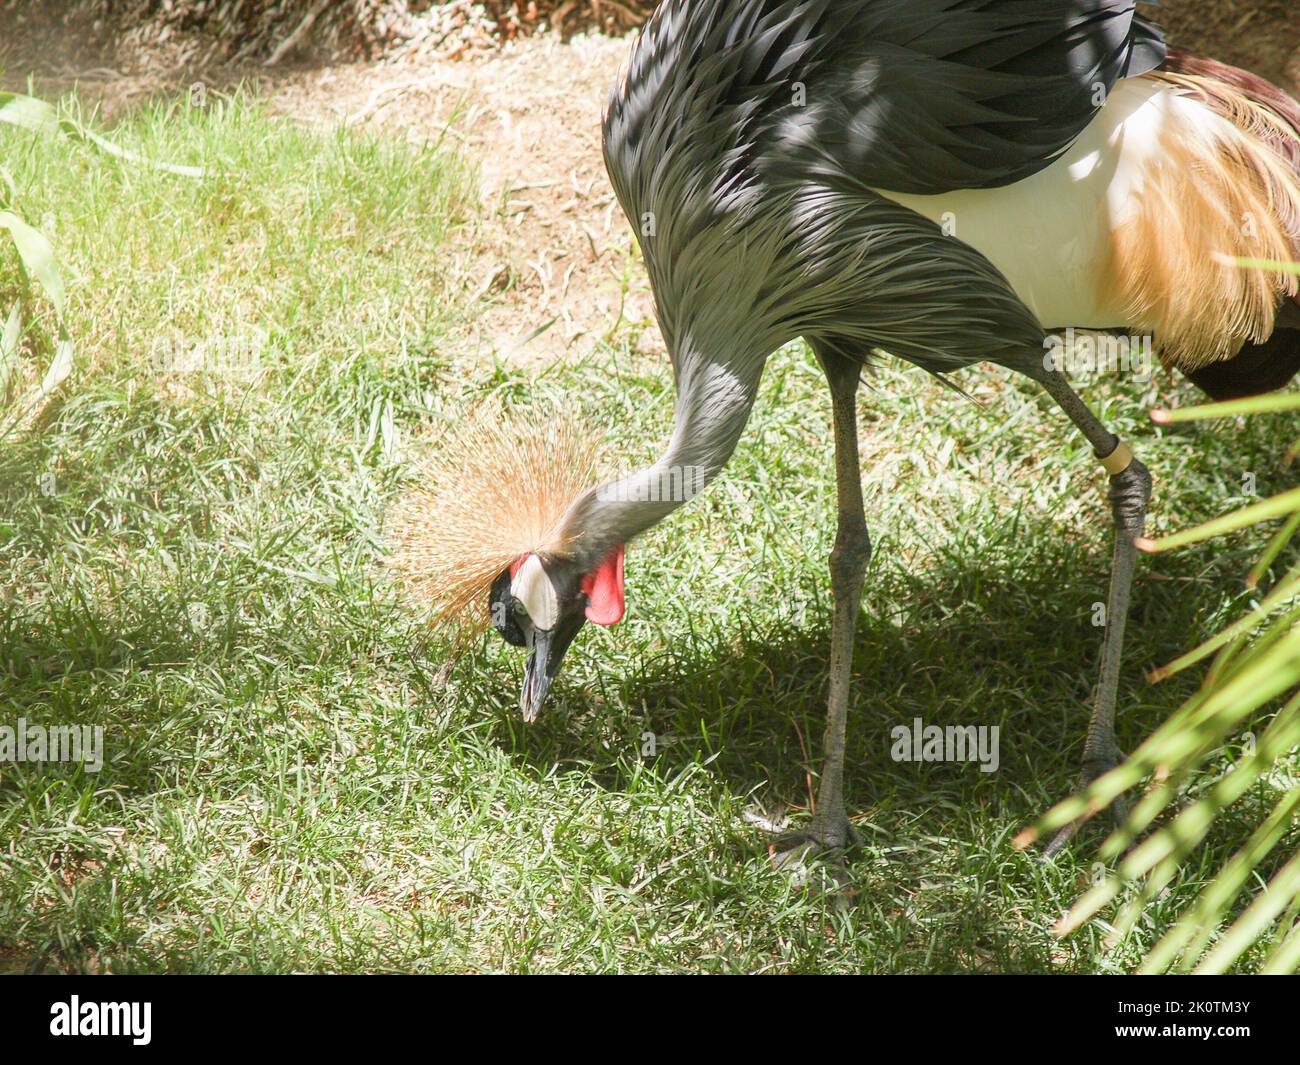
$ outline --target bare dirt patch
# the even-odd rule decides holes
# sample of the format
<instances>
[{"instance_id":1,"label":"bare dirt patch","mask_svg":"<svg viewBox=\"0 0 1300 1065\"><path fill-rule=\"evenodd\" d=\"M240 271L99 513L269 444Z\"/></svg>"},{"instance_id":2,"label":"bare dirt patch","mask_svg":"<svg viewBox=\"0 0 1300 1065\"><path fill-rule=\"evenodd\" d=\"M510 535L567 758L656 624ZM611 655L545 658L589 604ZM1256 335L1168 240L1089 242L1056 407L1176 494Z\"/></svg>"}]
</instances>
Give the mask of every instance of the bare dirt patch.
<instances>
[{"instance_id":1,"label":"bare dirt patch","mask_svg":"<svg viewBox=\"0 0 1300 1065\"><path fill-rule=\"evenodd\" d=\"M1271 80L1293 95L1300 94L1300 14L1294 0L1166 0L1158 6L1149 9L1148 14L1165 29L1172 42L1214 59L1244 68Z\"/></svg>"},{"instance_id":2,"label":"bare dirt patch","mask_svg":"<svg viewBox=\"0 0 1300 1065\"><path fill-rule=\"evenodd\" d=\"M601 114L629 44L625 39L591 35L564 41L542 36L516 42L495 53L462 61L330 68L282 83L271 94L274 105L308 121L376 126L419 142L446 136L466 150L478 169L483 216L458 240L456 272L479 305L462 338L470 349L514 359L549 359L625 331L653 349L658 345L647 286L635 256L630 230L617 205L604 168L600 145Z\"/></svg>"}]
</instances>

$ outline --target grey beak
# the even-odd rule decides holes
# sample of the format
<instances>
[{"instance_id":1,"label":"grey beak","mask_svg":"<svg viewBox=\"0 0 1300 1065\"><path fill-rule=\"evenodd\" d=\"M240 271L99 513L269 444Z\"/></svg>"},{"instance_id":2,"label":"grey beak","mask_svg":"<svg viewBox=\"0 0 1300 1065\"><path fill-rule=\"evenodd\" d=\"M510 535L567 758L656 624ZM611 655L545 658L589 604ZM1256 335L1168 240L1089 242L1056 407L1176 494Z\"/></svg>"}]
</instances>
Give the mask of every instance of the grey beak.
<instances>
[{"instance_id":1,"label":"grey beak","mask_svg":"<svg viewBox=\"0 0 1300 1065\"><path fill-rule=\"evenodd\" d=\"M585 621L584 614L580 611L568 618L562 618L552 630L531 630L527 637L532 649L526 664L520 702L523 718L526 723L532 723L539 715L554 679L560 670L565 653Z\"/></svg>"}]
</instances>

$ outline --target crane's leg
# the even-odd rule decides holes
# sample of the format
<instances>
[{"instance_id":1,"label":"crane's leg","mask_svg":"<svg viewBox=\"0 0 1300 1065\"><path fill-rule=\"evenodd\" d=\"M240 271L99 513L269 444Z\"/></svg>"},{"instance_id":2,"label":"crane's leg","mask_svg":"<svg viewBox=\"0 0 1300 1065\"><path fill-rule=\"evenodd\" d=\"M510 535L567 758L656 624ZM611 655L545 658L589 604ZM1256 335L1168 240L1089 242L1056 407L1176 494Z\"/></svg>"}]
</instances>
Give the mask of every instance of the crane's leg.
<instances>
[{"instance_id":1,"label":"crane's leg","mask_svg":"<svg viewBox=\"0 0 1300 1065\"><path fill-rule=\"evenodd\" d=\"M1142 535L1153 482L1146 467L1135 459L1120 439L1105 428L1070 387L1060 372L1046 371L1040 379L1047 391L1085 436L1110 476L1109 496L1115 525L1115 539L1110 583L1106 606L1104 636L1099 678L1086 739L1080 783L1081 788L1119 763L1121 756L1113 733L1123 644L1136 558L1135 538ZM1062 829L1046 848L1048 856L1058 853L1073 836L1082 822L1077 822Z\"/></svg>"},{"instance_id":2,"label":"crane's leg","mask_svg":"<svg viewBox=\"0 0 1300 1065\"><path fill-rule=\"evenodd\" d=\"M820 350L816 352L829 382L832 400L838 511L837 535L829 560L833 600L827 728L824 739L824 758L816 807L810 828L783 836L773 842L776 864L784 865L814 851L842 848L857 837L847 817L843 791L846 731L856 619L860 609L864 577L872 551L865 520L861 484L857 429L856 398L861 366L860 361Z\"/></svg>"}]
</instances>

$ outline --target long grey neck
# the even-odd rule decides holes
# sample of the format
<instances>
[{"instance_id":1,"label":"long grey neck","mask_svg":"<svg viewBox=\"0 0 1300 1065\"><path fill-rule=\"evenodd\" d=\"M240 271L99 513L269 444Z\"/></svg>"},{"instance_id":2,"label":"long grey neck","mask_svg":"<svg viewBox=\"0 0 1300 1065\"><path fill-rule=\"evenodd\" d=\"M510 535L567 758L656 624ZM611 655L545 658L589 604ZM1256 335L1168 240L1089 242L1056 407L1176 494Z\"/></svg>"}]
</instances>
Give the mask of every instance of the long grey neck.
<instances>
[{"instance_id":1,"label":"long grey neck","mask_svg":"<svg viewBox=\"0 0 1300 1065\"><path fill-rule=\"evenodd\" d=\"M662 456L653 465L587 491L570 508L564 520L563 534L573 542L572 555L582 572L588 572L616 545L626 544L703 490L719 473L731 457L752 409L766 355L721 363L695 359L679 359L677 367L678 387L674 432Z\"/></svg>"}]
</instances>

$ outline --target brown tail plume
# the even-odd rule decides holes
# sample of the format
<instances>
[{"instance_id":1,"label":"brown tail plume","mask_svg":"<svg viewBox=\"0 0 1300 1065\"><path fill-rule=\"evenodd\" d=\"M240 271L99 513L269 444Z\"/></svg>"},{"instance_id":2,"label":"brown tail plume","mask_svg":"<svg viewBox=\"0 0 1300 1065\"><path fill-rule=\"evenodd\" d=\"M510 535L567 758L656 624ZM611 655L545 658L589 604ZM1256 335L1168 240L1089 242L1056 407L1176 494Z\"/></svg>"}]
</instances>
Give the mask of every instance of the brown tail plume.
<instances>
[{"instance_id":1,"label":"brown tail plume","mask_svg":"<svg viewBox=\"0 0 1300 1065\"><path fill-rule=\"evenodd\" d=\"M1182 48L1172 47L1158 74L1194 93L1214 111L1265 144L1300 182L1300 104L1277 86L1247 71L1193 54ZM1300 295L1288 294L1278 310L1275 330L1270 337L1245 342L1234 357L1182 370L1191 380L1216 400L1223 400L1267 392L1285 386L1300 368ZM1292 261L1300 261L1300 202L1290 188L1265 175L1275 216L1288 240Z\"/></svg>"}]
</instances>

